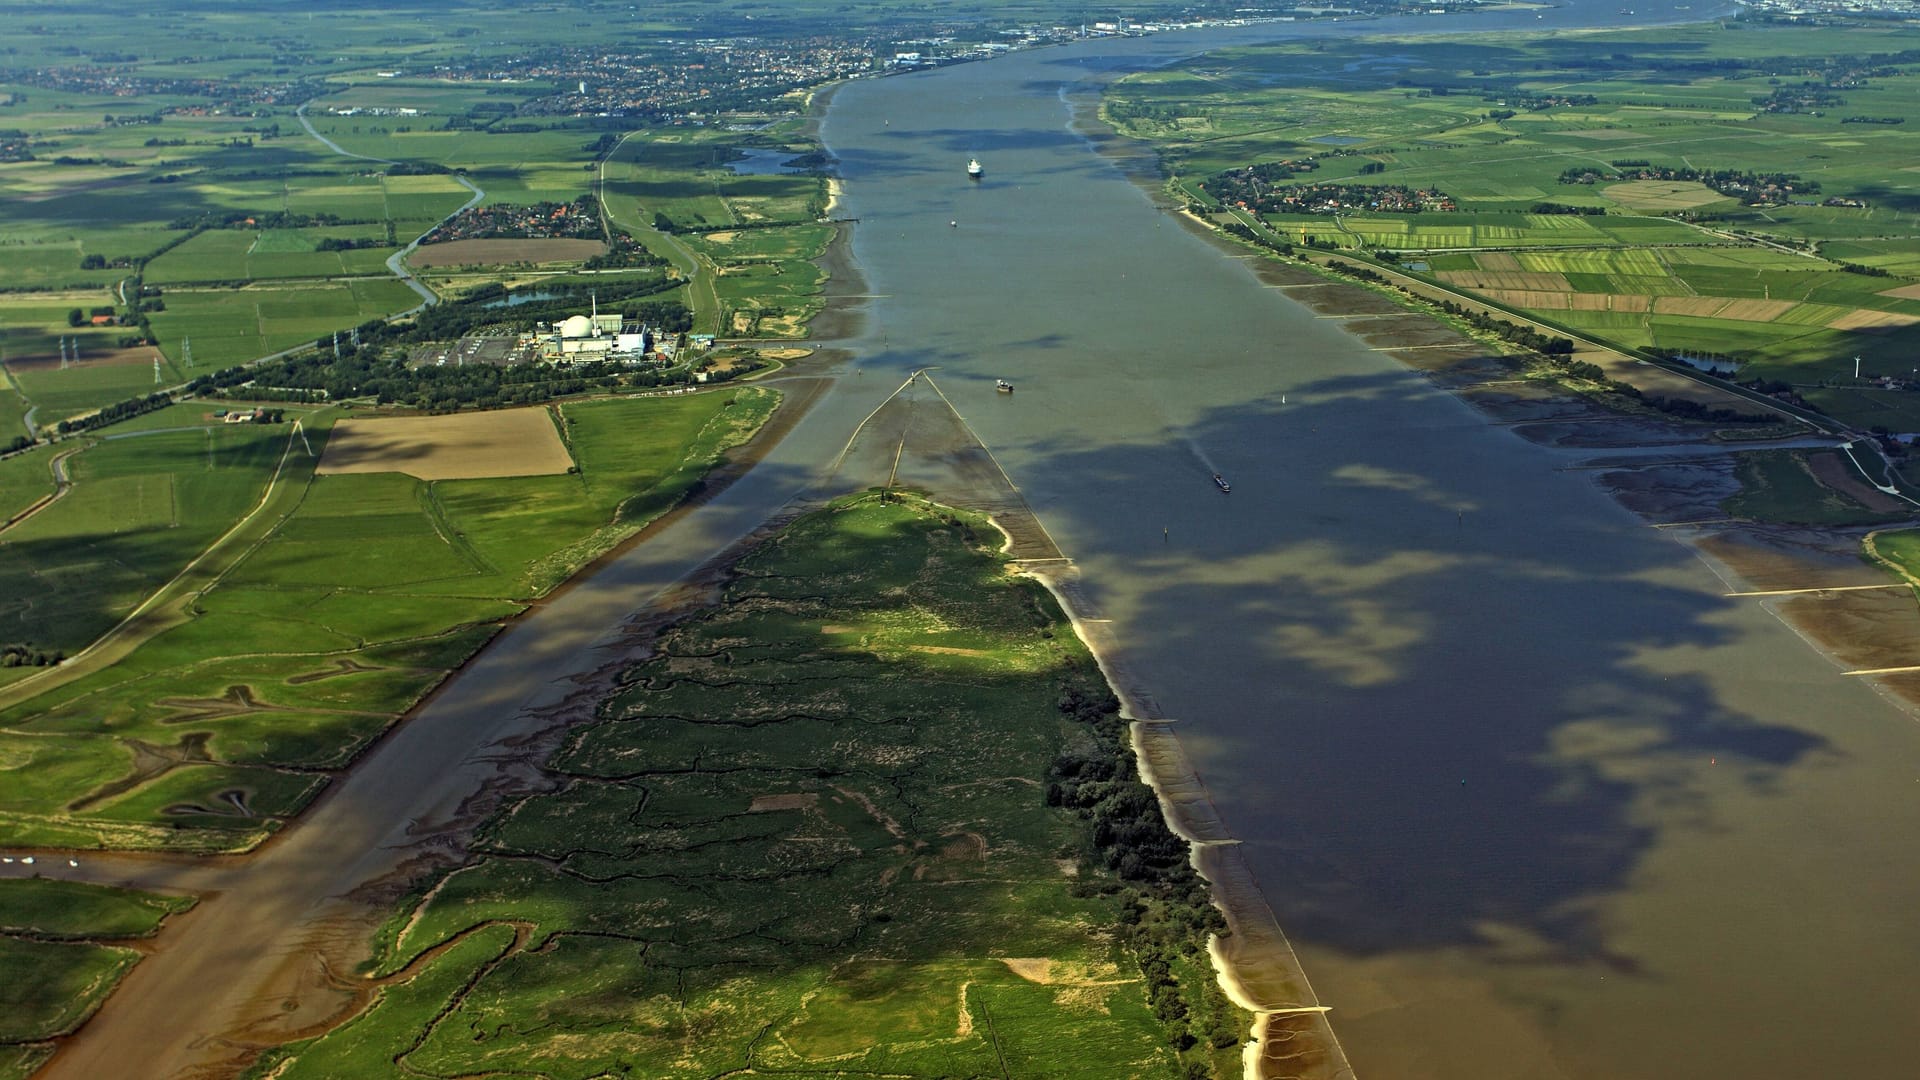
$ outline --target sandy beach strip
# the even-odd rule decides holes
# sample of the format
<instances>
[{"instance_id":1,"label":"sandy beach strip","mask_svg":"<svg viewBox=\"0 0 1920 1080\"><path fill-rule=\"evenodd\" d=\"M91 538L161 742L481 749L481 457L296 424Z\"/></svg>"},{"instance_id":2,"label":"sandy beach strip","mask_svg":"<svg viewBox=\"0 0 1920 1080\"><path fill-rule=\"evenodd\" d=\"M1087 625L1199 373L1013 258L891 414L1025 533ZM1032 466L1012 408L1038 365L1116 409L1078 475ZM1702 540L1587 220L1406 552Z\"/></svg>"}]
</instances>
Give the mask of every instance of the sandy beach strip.
<instances>
[{"instance_id":1,"label":"sandy beach strip","mask_svg":"<svg viewBox=\"0 0 1920 1080\"><path fill-rule=\"evenodd\" d=\"M1121 716L1130 722L1130 739L1142 780L1156 792L1167 827L1187 842L1194 867L1208 883L1229 925L1228 935L1210 939L1209 950L1221 988L1235 1004L1254 1013L1253 1031L1245 1054L1245 1080L1267 1080L1283 1076L1296 1080L1332 1080L1353 1075L1352 1068L1293 950L1244 859L1238 841L1231 837L1173 730L1175 722L1153 716L1159 710L1129 688L1132 682L1115 667L1115 648L1104 625L1088 622L1050 565L1026 567L1023 572L1049 589L1121 704Z\"/></svg>"}]
</instances>

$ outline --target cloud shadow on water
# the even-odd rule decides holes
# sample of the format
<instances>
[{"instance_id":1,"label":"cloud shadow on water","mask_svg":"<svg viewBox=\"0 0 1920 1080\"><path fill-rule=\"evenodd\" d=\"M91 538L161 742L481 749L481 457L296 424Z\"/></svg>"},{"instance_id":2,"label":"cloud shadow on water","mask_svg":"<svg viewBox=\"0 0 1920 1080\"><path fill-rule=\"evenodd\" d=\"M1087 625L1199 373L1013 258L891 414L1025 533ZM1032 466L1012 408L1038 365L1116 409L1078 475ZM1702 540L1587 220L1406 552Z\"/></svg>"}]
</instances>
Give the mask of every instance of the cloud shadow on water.
<instances>
[{"instance_id":1,"label":"cloud shadow on water","mask_svg":"<svg viewBox=\"0 0 1920 1080\"><path fill-rule=\"evenodd\" d=\"M1031 447L1037 467L1101 493L1042 508L1042 515L1101 513L1103 520L1066 521L1065 535L1112 534L1115 514L1176 523L1094 554L1089 584L1100 594L1102 566L1116 568L1120 632L1139 627L1145 643L1121 657L1176 718L1231 827L1244 841L1282 925L1295 940L1360 956L1451 947L1477 948L1499 961L1588 962L1631 973L1640 961L1611 945L1600 906L1626 890L1665 830L1716 827L1696 770L1711 760L1759 792L1774 791L1784 771L1834 751L1808 731L1728 705L1701 674L1661 674L1645 658L1669 649L1697 654L1738 643L1719 617L1732 601L1671 582L1690 552L1645 530L1623 525L1573 478L1526 466L1492 479L1425 447L1462 444L1463 436L1408 430L1403 437L1300 436L1353 424L1357 410L1397 412L1434 393L1425 382L1399 372L1298 384L1284 409L1272 397L1212 410L1168 441L1088 446L1065 438ZM1138 511L1128 488L1170 468L1193 473L1192 506ZM1233 461L1234 493L1224 499L1208 491L1203 461ZM1274 473L1248 472L1248 448Z\"/></svg>"}]
</instances>

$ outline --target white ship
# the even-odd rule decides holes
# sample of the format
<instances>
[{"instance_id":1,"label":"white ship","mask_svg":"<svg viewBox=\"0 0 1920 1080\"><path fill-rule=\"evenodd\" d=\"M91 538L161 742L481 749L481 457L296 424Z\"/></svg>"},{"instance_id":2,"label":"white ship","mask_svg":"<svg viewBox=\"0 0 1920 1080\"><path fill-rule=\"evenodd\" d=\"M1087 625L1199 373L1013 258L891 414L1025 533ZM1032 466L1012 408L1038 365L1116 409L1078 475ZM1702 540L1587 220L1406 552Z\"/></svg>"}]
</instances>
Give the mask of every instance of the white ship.
<instances>
[{"instance_id":1,"label":"white ship","mask_svg":"<svg viewBox=\"0 0 1920 1080\"><path fill-rule=\"evenodd\" d=\"M977 159L970 159L967 165L967 174L969 178L977 180L981 178L983 174L983 168Z\"/></svg>"}]
</instances>

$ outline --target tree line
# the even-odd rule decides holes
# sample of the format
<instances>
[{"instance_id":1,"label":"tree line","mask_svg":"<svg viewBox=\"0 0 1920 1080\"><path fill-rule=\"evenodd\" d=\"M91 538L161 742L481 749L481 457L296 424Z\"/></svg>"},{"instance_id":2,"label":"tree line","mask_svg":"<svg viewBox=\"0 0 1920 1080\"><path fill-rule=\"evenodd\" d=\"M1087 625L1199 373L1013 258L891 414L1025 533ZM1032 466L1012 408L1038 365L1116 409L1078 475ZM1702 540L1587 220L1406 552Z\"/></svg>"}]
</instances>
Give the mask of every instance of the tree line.
<instances>
[{"instance_id":1,"label":"tree line","mask_svg":"<svg viewBox=\"0 0 1920 1080\"><path fill-rule=\"evenodd\" d=\"M1138 958L1152 1012L1163 1025L1168 1043L1183 1055L1204 1041L1209 1051L1223 1050L1240 1042L1245 1016L1221 993L1206 949L1208 935L1226 935L1229 930L1205 880L1192 868L1188 844L1167 827L1157 794L1141 778L1119 702L1109 691L1090 695L1075 687L1066 688L1057 704L1090 738L1060 753L1050 767L1044 796L1047 805L1068 809L1092 824L1091 841L1099 859L1119 880L1099 879L1078 887L1120 896L1122 941ZM1202 1060L1187 1060L1187 1076L1209 1078L1213 1070Z\"/></svg>"}]
</instances>

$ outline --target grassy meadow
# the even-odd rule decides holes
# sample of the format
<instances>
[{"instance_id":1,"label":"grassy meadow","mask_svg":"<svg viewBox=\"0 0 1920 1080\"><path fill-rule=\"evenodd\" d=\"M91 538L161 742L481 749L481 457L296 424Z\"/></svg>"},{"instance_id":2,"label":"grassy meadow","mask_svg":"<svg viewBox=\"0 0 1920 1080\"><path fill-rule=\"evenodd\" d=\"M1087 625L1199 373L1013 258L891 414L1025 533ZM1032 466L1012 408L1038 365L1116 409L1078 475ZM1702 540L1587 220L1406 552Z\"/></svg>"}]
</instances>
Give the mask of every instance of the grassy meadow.
<instances>
[{"instance_id":1,"label":"grassy meadow","mask_svg":"<svg viewBox=\"0 0 1920 1080\"><path fill-rule=\"evenodd\" d=\"M681 500L723 453L755 432L778 401L773 391L747 387L685 397L576 401L554 407L578 471L549 477L424 482L398 473L314 476L313 468L337 409L307 413L300 438L283 425L219 424L200 409L174 405L125 437L101 439L71 459L76 483L69 495L0 537L0 638L76 653L193 562L193 581L172 619L163 606L134 629L139 645L97 671L68 665L0 684L0 756L21 763L0 795L0 844L235 849L255 844L303 806L341 768L526 604ZM17 483L25 495L35 475L24 465Z\"/></svg>"},{"instance_id":2,"label":"grassy meadow","mask_svg":"<svg viewBox=\"0 0 1920 1080\"><path fill-rule=\"evenodd\" d=\"M0 879L0 1077L25 1079L52 1051L52 1040L73 1031L92 1014L141 955L133 949L113 942L152 936L167 917L192 907L193 900L75 882L12 876Z\"/></svg>"},{"instance_id":3,"label":"grassy meadow","mask_svg":"<svg viewBox=\"0 0 1920 1080\"><path fill-rule=\"evenodd\" d=\"M1844 492L1822 482L1813 470L1813 455L1805 451L1771 450L1743 452L1735 457L1735 470L1741 489L1722 503L1722 508L1735 517L1758 522L1840 527L1912 520L1912 514L1899 510L1875 512ZM1832 458L1837 456L1828 451L1821 456Z\"/></svg>"},{"instance_id":4,"label":"grassy meadow","mask_svg":"<svg viewBox=\"0 0 1920 1080\"><path fill-rule=\"evenodd\" d=\"M702 330L747 336L798 337L821 305L816 259L832 235L817 223L825 205L825 181L817 175L733 171L749 152L794 156L817 150L794 117L755 115L753 128L722 124L643 130L638 118L538 115L495 126L501 111L556 90L554 79L459 80L384 72L439 57L465 63L479 51L510 59L563 31L551 19L457 5L434 8L430 32L399 11L378 18L390 33L373 34L367 20L309 11L293 37L236 34L248 16L218 7L128 16L140 35L138 56L89 57L50 24L24 22L8 40L11 67L76 72L68 81L0 82L0 138L23 140L31 154L0 164L0 439L25 434L28 409L41 427L413 308L419 301L386 268L387 258L469 200L462 177L483 189L488 203L567 202L592 192L607 200L610 221L673 262L692 287L659 297L688 301ZM713 13L703 5L665 4L637 23L625 8L604 11L640 57L661 49L660 30L692 27ZM530 269L506 265L425 274L454 295L494 281L519 286L576 268L567 264ZM67 325L73 309L112 312L112 325ZM612 137L626 140L604 167L597 160ZM442 33L482 33L484 38L455 44ZM273 57L239 43L243 35L270 46ZM512 25L526 34L512 47L500 35ZM678 235L656 232L656 215Z\"/></svg>"},{"instance_id":5,"label":"grassy meadow","mask_svg":"<svg viewBox=\"0 0 1920 1080\"><path fill-rule=\"evenodd\" d=\"M420 298L401 282L385 276L347 281L258 284L239 289L166 289L166 310L150 316L164 354L187 378L311 342L332 332L416 306Z\"/></svg>"},{"instance_id":6,"label":"grassy meadow","mask_svg":"<svg viewBox=\"0 0 1920 1080\"><path fill-rule=\"evenodd\" d=\"M1457 210L1396 213L1355 209L1338 214L1262 213L1261 223L1290 241L1374 252L1445 285L1617 345L1660 355L1712 355L1741 361L1741 377L1790 383L1843 422L1920 431L1920 397L1878 385L1880 377L1916 382L1912 355L1920 337L1920 200L1900 178L1920 153L1920 75L1885 56L1920 46L1920 31L1876 28L1775 28L1737 21L1718 25L1532 39L1513 37L1300 43L1220 52L1121 80L1106 96L1105 114L1122 132L1155 145L1176 194L1214 214L1229 210L1201 188L1207 177L1254 164L1312 161L1272 185L1388 185L1437 189L1454 199ZM1753 206L1695 180L1638 180L1629 173L1646 166L1798 176L1819 190ZM1592 183L1562 182L1568 170L1592 174Z\"/></svg>"},{"instance_id":7,"label":"grassy meadow","mask_svg":"<svg viewBox=\"0 0 1920 1080\"><path fill-rule=\"evenodd\" d=\"M863 497L799 520L743 559L718 604L665 632L655 655L545 765L556 786L507 806L482 832L481 858L452 872L387 926L372 976L384 987L367 1010L325 1035L270 1056L256 1071L292 1080L400 1066L433 1074L533 1070L548 1076L706 1077L735 1070L904 1076L1237 1076L1245 1017L1221 998L1200 951L1211 909L1149 791L1133 779L1123 726L1111 713L1105 682L1048 593L1011 573L984 521L934 507ZM1126 761L1101 790L1129 793L1167 842L1146 866L1059 802L1063 762Z\"/></svg>"},{"instance_id":8,"label":"grassy meadow","mask_svg":"<svg viewBox=\"0 0 1920 1080\"><path fill-rule=\"evenodd\" d=\"M833 238L832 227L819 223L826 206L826 180L808 173L741 174L732 166L750 151L774 157L797 156L816 149L789 122L755 134L749 141L727 132L648 132L626 139L605 162L601 195L609 219L692 280L683 299L694 312L696 329L728 336L801 337L806 324L821 308L820 292L825 276L814 263Z\"/></svg>"}]
</instances>

